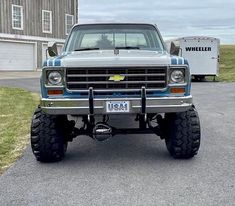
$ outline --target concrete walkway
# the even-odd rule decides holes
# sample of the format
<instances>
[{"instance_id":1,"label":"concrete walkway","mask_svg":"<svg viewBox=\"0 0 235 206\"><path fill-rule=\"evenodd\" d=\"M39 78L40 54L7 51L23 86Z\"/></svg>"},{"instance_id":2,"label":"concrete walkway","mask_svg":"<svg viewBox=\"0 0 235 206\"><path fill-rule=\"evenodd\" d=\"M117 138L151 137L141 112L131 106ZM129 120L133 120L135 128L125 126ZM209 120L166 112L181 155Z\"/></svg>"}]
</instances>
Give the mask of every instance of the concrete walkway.
<instances>
[{"instance_id":1,"label":"concrete walkway","mask_svg":"<svg viewBox=\"0 0 235 206\"><path fill-rule=\"evenodd\" d=\"M0 71L0 80L3 79L20 79L24 78L22 79L35 78L39 78L41 74L41 71Z\"/></svg>"}]
</instances>

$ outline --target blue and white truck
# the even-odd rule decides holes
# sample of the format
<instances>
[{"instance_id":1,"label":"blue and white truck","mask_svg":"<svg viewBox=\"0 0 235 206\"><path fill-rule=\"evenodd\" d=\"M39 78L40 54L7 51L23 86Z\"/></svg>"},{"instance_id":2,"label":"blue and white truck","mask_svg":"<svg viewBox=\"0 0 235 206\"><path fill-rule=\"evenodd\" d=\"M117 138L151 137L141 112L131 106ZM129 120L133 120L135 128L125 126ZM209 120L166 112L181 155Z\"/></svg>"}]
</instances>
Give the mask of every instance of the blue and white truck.
<instances>
[{"instance_id":1,"label":"blue and white truck","mask_svg":"<svg viewBox=\"0 0 235 206\"><path fill-rule=\"evenodd\" d=\"M168 53L159 31L154 24L124 23L109 23L107 24L79 24L74 26L65 44L62 54L58 55L56 44L51 42L48 46L48 52L51 58L44 62L41 79L41 101L33 116L31 128L31 144L34 155L38 161L47 162L60 161L64 156L69 142L79 135L86 135L98 141L104 141L117 134L155 134L165 140L168 151L174 158L190 158L197 154L200 144L200 124L198 114L192 100L190 70L186 59ZM115 117L122 122L127 121L127 117L134 117L137 124L135 128L120 128L116 125L112 125L109 120Z\"/></svg>"}]
</instances>

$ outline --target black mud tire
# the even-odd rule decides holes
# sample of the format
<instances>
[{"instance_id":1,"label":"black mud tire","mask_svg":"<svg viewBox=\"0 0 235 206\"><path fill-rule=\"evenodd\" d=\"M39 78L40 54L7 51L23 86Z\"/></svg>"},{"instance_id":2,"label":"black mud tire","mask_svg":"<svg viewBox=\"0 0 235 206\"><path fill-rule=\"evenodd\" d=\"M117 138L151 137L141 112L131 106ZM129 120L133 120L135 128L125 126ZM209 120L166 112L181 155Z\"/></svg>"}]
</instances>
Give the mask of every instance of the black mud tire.
<instances>
[{"instance_id":1,"label":"black mud tire","mask_svg":"<svg viewBox=\"0 0 235 206\"><path fill-rule=\"evenodd\" d=\"M67 144L68 144L65 138L65 133L63 129L63 126L66 120L67 120L67 116L49 115L45 113L39 108L37 109L36 109L32 119L31 128L31 145L33 153L38 161L43 162L54 162L62 160L64 156L67 149Z\"/></svg>"},{"instance_id":2,"label":"black mud tire","mask_svg":"<svg viewBox=\"0 0 235 206\"><path fill-rule=\"evenodd\" d=\"M166 145L168 150L171 155L172 156L177 159L186 159L191 158L197 154L200 146L201 133L200 130L200 123L197 111L193 106L191 109L185 112L165 114L165 139Z\"/></svg>"}]
</instances>

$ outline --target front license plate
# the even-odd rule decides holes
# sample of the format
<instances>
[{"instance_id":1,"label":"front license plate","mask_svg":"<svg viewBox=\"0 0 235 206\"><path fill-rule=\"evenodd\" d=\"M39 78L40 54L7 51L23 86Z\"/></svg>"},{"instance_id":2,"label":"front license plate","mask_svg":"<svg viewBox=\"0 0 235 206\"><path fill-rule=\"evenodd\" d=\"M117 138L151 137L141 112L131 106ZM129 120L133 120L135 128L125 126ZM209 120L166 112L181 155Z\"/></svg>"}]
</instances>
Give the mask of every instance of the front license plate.
<instances>
[{"instance_id":1,"label":"front license plate","mask_svg":"<svg viewBox=\"0 0 235 206\"><path fill-rule=\"evenodd\" d=\"M130 102L128 101L107 101L106 104L106 112L109 113L126 113L130 112Z\"/></svg>"}]
</instances>

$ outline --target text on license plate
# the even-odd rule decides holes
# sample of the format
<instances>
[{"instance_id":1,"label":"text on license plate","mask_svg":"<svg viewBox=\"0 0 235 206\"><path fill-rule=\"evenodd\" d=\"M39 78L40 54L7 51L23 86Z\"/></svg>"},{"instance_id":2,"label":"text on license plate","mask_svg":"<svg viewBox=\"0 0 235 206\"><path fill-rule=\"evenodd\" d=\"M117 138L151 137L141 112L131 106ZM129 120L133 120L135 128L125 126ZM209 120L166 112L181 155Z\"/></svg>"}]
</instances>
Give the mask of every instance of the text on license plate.
<instances>
[{"instance_id":1,"label":"text on license plate","mask_svg":"<svg viewBox=\"0 0 235 206\"><path fill-rule=\"evenodd\" d=\"M128 101L107 101L106 104L106 112L109 113L123 113L127 112L127 114L130 110L130 102Z\"/></svg>"}]
</instances>

